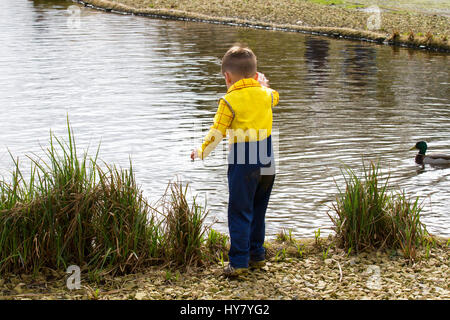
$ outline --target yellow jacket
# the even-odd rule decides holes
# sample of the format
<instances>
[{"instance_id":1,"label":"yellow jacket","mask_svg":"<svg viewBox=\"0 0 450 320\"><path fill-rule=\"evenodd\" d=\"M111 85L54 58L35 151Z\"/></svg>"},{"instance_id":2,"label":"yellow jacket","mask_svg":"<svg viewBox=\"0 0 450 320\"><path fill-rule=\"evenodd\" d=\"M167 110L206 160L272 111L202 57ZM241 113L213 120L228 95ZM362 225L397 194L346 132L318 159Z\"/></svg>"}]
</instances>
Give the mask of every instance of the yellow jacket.
<instances>
[{"instance_id":1,"label":"yellow jacket","mask_svg":"<svg viewBox=\"0 0 450 320\"><path fill-rule=\"evenodd\" d=\"M278 92L267 87L262 86L259 82L250 78L239 80L229 88L226 95L220 99L218 109L214 118L214 122L204 140L203 144L197 151L200 158L204 159L228 133L229 137L229 143L263 140L271 135L272 127L272 107L278 104L279 100L279 96Z\"/></svg>"}]
</instances>

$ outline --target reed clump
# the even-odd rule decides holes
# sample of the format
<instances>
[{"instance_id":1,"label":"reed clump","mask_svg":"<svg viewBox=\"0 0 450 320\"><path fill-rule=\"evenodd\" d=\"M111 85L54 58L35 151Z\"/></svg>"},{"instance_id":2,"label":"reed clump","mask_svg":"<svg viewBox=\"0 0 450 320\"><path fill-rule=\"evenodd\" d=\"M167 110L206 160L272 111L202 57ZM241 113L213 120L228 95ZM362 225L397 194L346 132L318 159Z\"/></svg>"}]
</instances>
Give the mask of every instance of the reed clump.
<instances>
[{"instance_id":1,"label":"reed clump","mask_svg":"<svg viewBox=\"0 0 450 320\"><path fill-rule=\"evenodd\" d=\"M66 270L69 265L77 265L97 278L103 274L122 274L136 271L150 265L162 264L185 265L207 263L202 252L207 252L204 221L207 211L195 202L189 207L186 195L187 189L180 180L169 184L170 197L166 197L164 214L148 204L136 182L131 163L127 170L107 165L102 169L98 162L99 148L92 159L86 152L78 156L72 129L67 121L68 142L50 135L50 144L43 159L32 159L29 177L25 178L19 166L19 161L15 159L11 182L0 181L0 273L36 273L45 268L56 270Z\"/></svg>"},{"instance_id":2,"label":"reed clump","mask_svg":"<svg viewBox=\"0 0 450 320\"><path fill-rule=\"evenodd\" d=\"M69 138L67 142L50 135L50 147L46 151L45 159L31 159L31 174L27 182L16 160L11 183L3 181L0 185L0 272L36 272L44 268L57 269L66 268L72 264L87 268L92 271L106 270L116 272L126 272L140 267L150 258L158 258L154 238L159 236L155 223L155 217L150 207L143 198L141 191L137 188L131 165L128 171L112 167L102 170L97 162L98 149L95 158L88 157L87 152L78 157L74 136L68 124Z\"/></svg>"},{"instance_id":3,"label":"reed clump","mask_svg":"<svg viewBox=\"0 0 450 320\"><path fill-rule=\"evenodd\" d=\"M207 230L203 227L205 219L208 213L205 208L198 204L195 196L192 205L189 205L187 199L188 184L183 188L183 184L179 182L169 184L165 194L162 199L163 206L162 213L165 217L164 234L165 234L164 243L167 249L163 252L166 260L171 262L178 266L197 266L205 263L203 251L204 234Z\"/></svg>"},{"instance_id":4,"label":"reed clump","mask_svg":"<svg viewBox=\"0 0 450 320\"><path fill-rule=\"evenodd\" d=\"M420 220L420 214L423 206L419 202L419 198L413 199L408 198L404 192L391 192L388 184L389 177L381 184L382 175L378 164L371 162L367 168L364 164L362 176L358 176L352 169L346 169L343 173L345 181L345 190L341 190L338 185L339 193L333 207L335 215L329 215L334 225L339 246L350 252L357 252L367 249L380 249L384 248L401 249L405 258L414 261L416 257L416 249L429 239L429 235Z\"/></svg>"}]
</instances>

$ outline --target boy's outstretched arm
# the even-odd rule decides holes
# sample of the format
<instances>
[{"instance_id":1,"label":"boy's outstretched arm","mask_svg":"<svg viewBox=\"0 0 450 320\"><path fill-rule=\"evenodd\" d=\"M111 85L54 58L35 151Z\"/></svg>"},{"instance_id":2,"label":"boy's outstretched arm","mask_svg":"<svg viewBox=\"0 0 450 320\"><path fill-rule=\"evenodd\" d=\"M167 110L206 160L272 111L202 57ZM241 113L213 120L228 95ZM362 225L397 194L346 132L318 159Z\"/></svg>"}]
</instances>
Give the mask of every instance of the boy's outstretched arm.
<instances>
[{"instance_id":1,"label":"boy's outstretched arm","mask_svg":"<svg viewBox=\"0 0 450 320\"><path fill-rule=\"evenodd\" d=\"M216 147L226 134L227 129L230 128L234 116L232 112L226 103L221 99L216 113L214 118L214 122L206 136L205 135L204 141L200 148L193 150L191 154L191 159L193 160L196 158L205 159L213 149Z\"/></svg>"}]
</instances>

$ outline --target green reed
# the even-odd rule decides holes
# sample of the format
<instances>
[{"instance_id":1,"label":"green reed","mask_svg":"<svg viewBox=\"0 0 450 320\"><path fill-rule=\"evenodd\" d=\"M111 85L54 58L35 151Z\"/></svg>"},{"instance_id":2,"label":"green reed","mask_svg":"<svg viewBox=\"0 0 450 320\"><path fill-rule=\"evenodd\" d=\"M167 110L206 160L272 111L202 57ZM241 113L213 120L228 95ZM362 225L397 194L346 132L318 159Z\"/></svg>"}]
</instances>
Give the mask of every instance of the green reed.
<instances>
[{"instance_id":1,"label":"green reed","mask_svg":"<svg viewBox=\"0 0 450 320\"><path fill-rule=\"evenodd\" d=\"M162 215L165 217L165 227L164 231L165 237L164 242L166 249L164 253L166 260L175 264L184 266L199 265L204 263L204 257L203 248L205 228L203 224L208 212L204 207L198 204L196 197L193 198L193 202L190 206L187 199L188 183L185 187L179 180L178 182L169 183L162 201L163 205Z\"/></svg>"},{"instance_id":2,"label":"green reed","mask_svg":"<svg viewBox=\"0 0 450 320\"><path fill-rule=\"evenodd\" d=\"M423 207L423 205L419 203L419 197L414 200L407 197L404 192L398 192L391 200L388 207L388 214L392 222L392 233L395 235L394 244L402 250L404 256L415 261L417 248L423 244L428 243L432 239L429 235L420 219L420 213Z\"/></svg>"},{"instance_id":3,"label":"green reed","mask_svg":"<svg viewBox=\"0 0 450 320\"><path fill-rule=\"evenodd\" d=\"M279 232L276 236L276 240L281 242L285 242L293 244L295 243L295 240L292 234L292 229L285 230L287 229L284 228L279 231Z\"/></svg>"},{"instance_id":4,"label":"green reed","mask_svg":"<svg viewBox=\"0 0 450 320\"><path fill-rule=\"evenodd\" d=\"M215 261L219 261L223 263L224 258L228 258L227 249L227 244L229 240L228 236L217 231L209 227L209 231L206 240L206 247L209 251L210 256L209 259Z\"/></svg>"},{"instance_id":5,"label":"green reed","mask_svg":"<svg viewBox=\"0 0 450 320\"><path fill-rule=\"evenodd\" d=\"M380 182L382 175L378 164L371 162L368 167L363 164L363 175L359 176L352 170L347 168L343 174L345 182L345 190L341 190L338 185L339 194L333 207L336 216L329 215L332 221L341 246L348 250L353 249L357 252L368 248L379 248L388 247L401 249L405 257L414 261L416 254L416 248L422 241L427 234L425 227L420 221L420 214L422 207L418 199L414 200L408 199L404 193L397 193L389 192L389 175L384 183Z\"/></svg>"}]
</instances>

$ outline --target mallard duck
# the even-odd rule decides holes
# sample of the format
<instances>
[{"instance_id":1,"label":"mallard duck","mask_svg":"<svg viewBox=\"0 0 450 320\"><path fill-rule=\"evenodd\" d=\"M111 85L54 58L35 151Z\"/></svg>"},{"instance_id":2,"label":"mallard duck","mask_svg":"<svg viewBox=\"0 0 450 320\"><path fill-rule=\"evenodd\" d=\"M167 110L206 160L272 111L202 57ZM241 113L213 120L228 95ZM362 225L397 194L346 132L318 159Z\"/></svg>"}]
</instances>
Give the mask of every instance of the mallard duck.
<instances>
[{"instance_id":1,"label":"mallard duck","mask_svg":"<svg viewBox=\"0 0 450 320\"><path fill-rule=\"evenodd\" d=\"M426 155L427 147L427 143L424 141L418 141L415 146L410 149L411 150L418 149L419 151L415 158L415 162L418 164L422 165L426 164L437 165L450 165L450 155L442 154L432 154Z\"/></svg>"}]
</instances>

